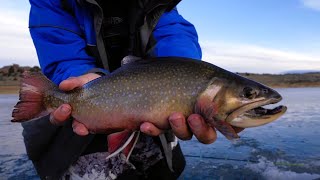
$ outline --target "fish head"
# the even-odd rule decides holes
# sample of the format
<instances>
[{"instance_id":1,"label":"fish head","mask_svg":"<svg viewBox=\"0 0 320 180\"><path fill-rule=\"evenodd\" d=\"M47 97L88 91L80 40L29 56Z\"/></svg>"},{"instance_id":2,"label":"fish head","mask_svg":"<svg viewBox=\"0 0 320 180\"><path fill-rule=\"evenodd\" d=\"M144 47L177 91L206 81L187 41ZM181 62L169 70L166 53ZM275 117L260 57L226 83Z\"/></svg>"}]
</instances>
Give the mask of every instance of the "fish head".
<instances>
[{"instance_id":1,"label":"fish head","mask_svg":"<svg viewBox=\"0 0 320 180\"><path fill-rule=\"evenodd\" d=\"M245 128L261 126L277 119L286 112L287 108L284 106L279 106L269 109L263 106L279 103L282 99L280 94L274 90L262 84L245 78L235 74L228 75L230 76L220 78L214 77L207 87L198 98L197 105L197 110L202 114L209 124L213 125L216 128L229 139L234 139L239 137L233 127Z\"/></svg>"}]
</instances>

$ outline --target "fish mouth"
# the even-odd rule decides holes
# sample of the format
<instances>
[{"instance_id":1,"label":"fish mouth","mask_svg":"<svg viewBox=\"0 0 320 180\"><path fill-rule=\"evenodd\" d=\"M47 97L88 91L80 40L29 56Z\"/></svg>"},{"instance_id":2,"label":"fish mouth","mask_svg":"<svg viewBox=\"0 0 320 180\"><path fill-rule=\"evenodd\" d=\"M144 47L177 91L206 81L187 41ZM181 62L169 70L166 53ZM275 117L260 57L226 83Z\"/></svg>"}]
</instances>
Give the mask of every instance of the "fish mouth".
<instances>
[{"instance_id":1,"label":"fish mouth","mask_svg":"<svg viewBox=\"0 0 320 180\"><path fill-rule=\"evenodd\" d=\"M227 117L225 121L234 126L242 128L245 128L261 126L265 124L269 123L277 119L285 113L287 109L287 107L281 105L274 108L270 109L263 107L264 106L272 104L276 104L282 100L281 96L280 98L275 98L259 100L255 102L246 105L239 108L234 111L229 115Z\"/></svg>"}]
</instances>

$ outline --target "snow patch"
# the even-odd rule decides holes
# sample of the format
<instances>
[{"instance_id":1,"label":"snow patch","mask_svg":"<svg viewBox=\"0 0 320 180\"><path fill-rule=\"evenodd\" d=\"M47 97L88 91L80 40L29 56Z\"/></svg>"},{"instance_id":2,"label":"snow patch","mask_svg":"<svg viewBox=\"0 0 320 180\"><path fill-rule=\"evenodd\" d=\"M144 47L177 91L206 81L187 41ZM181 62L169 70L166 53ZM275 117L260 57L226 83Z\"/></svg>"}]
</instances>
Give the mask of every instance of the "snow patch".
<instances>
[{"instance_id":1,"label":"snow patch","mask_svg":"<svg viewBox=\"0 0 320 180\"><path fill-rule=\"evenodd\" d=\"M320 174L299 173L297 173L292 171L288 171L282 170L277 167L278 164L267 160L265 157L260 157L259 159L259 163L255 164L249 164L245 166L250 169L252 169L251 170L260 174L267 179L272 179L285 180L289 179L292 180L299 180L303 179L306 180L310 180L320 178ZM281 165L280 162L279 165Z\"/></svg>"}]
</instances>

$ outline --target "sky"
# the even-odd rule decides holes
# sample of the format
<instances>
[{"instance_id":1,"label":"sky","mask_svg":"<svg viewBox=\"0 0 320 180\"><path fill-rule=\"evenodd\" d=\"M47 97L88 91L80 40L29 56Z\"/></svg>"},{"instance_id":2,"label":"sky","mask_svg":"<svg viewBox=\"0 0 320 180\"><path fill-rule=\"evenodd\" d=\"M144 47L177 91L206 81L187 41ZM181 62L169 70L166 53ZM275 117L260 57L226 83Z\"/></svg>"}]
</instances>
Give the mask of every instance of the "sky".
<instances>
[{"instance_id":1,"label":"sky","mask_svg":"<svg viewBox=\"0 0 320 180\"><path fill-rule=\"evenodd\" d=\"M183 17L195 25L198 32L199 38L203 53L203 60L210 62L216 65L231 71L236 72L271 73L280 73L295 70L320 70L320 0L244 0L240 1L234 0L183 0L178 6L178 10ZM28 29L28 17L30 6L27 0L18 0L10 1L0 0L2 5L0 7L0 67L4 65L9 65L14 63L31 66L38 65L36 52L33 45Z\"/></svg>"}]
</instances>

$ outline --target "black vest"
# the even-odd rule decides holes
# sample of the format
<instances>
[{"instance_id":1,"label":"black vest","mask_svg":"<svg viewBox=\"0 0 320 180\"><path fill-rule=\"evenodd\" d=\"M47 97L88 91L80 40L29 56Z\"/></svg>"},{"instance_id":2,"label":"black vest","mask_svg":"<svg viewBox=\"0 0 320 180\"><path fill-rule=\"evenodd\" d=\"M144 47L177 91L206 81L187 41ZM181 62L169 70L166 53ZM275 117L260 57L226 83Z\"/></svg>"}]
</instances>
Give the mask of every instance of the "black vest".
<instances>
[{"instance_id":1,"label":"black vest","mask_svg":"<svg viewBox=\"0 0 320 180\"><path fill-rule=\"evenodd\" d=\"M122 58L127 55L132 55L140 57L146 57L151 56L150 52L156 43L152 36L152 32L161 16L164 12L172 10L181 0L77 0L80 5L90 6L94 13L94 22L102 22L101 24L97 23L94 24L97 37L97 46L88 46L87 49L88 54L95 57L97 62L97 66L109 70L110 72L120 67ZM61 0L63 9L73 15L72 9L68 4L68 0Z\"/></svg>"},{"instance_id":2,"label":"black vest","mask_svg":"<svg viewBox=\"0 0 320 180\"><path fill-rule=\"evenodd\" d=\"M103 20L101 33L105 48L107 53L109 68L109 70L113 71L121 66L121 60L129 54L129 31L130 9L130 0L102 0L97 3L102 7L103 11Z\"/></svg>"}]
</instances>

